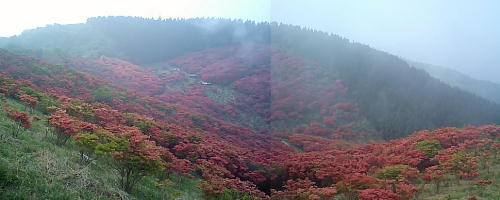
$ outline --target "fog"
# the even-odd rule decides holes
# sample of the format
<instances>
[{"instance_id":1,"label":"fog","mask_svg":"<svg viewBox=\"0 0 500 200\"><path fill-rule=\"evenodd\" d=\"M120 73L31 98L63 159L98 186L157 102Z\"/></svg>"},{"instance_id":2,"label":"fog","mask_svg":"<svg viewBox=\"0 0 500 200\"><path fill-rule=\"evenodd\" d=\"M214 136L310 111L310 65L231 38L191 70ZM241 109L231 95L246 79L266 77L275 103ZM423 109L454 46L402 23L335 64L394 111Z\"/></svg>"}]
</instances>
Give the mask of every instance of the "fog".
<instances>
[{"instance_id":1,"label":"fog","mask_svg":"<svg viewBox=\"0 0 500 200\"><path fill-rule=\"evenodd\" d=\"M275 21L304 26L332 33L408 59L452 68L478 79L494 81L500 84L500 36L500 11L500 2L493 0L468 1L464 0L444 0L440 1L430 0L407 1L395 0L379 0L375 1L363 0L246 0L239 1L225 0L150 1L95 1L97 0L71 2L59 0L37 1L22 0L5 2L0 9L0 36L9 36L19 34L23 30L55 23L65 24L74 23L83 23L89 17L98 16L121 15L170 18L217 17L263 21Z\"/></svg>"},{"instance_id":2,"label":"fog","mask_svg":"<svg viewBox=\"0 0 500 200\"><path fill-rule=\"evenodd\" d=\"M286 0L273 0L271 7L272 20L309 27L337 34L347 38L405 58L452 68L478 79L494 81L500 83L500 37L500 1L488 0L469 1L465 0L415 0L411 1L391 0L379 0L375 1L361 0L314 0L310 1Z\"/></svg>"}]
</instances>

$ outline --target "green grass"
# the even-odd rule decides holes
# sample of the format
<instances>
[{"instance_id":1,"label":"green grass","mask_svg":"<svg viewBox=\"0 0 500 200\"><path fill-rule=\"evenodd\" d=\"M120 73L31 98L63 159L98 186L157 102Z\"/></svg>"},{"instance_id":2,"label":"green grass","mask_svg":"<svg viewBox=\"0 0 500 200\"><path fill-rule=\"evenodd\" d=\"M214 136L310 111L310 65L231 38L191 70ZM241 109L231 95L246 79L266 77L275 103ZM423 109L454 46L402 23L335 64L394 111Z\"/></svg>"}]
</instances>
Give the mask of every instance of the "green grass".
<instances>
[{"instance_id":1,"label":"green grass","mask_svg":"<svg viewBox=\"0 0 500 200\"><path fill-rule=\"evenodd\" d=\"M129 194L121 190L119 186L117 173L108 160L102 159L96 160L87 165L80 165L78 151L69 143L63 146L56 146L55 141L55 134L46 124L46 116L36 111L32 115L40 116L42 120L33 122L33 127L24 131L16 137L11 134L10 125L12 121L0 110L0 199L111 199L202 199L197 179L191 179L172 174L167 177L172 180L167 184L159 184L160 180L156 177L144 177ZM10 107L15 109L24 110L24 106L12 100L7 100Z\"/></svg>"},{"instance_id":2,"label":"green grass","mask_svg":"<svg viewBox=\"0 0 500 200\"><path fill-rule=\"evenodd\" d=\"M449 176L447 180L443 182L439 192L435 191L435 185L431 184L424 184L420 185L423 191L416 199L434 200L467 200L468 197L473 196L480 200L500 200L500 161L496 160L490 167L489 165L489 170L485 169L480 170L480 176L472 180L459 180L453 176ZM489 185L485 186L479 186L475 184L478 179L488 179L493 181L493 183Z\"/></svg>"}]
</instances>

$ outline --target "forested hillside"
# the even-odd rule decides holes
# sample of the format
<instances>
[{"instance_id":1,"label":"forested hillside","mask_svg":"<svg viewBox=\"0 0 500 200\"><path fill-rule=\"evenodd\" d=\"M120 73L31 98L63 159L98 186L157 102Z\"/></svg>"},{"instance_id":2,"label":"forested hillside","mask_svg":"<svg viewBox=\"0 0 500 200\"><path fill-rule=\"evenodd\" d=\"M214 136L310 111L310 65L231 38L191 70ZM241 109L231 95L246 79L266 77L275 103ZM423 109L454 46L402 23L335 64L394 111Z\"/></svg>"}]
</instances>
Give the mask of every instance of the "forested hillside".
<instances>
[{"instance_id":1,"label":"forested hillside","mask_svg":"<svg viewBox=\"0 0 500 200\"><path fill-rule=\"evenodd\" d=\"M63 180L92 188L97 184L107 188L99 191L97 199L155 199L198 198L218 199L440 199L441 193L459 189L464 190L448 198L498 198L498 165L500 106L473 94L453 87L410 65L400 58L331 34L284 24L247 22L222 19L177 19L159 20L130 17L100 17L89 19L86 24L57 25L26 31L19 36L0 39L0 69L1 125L6 129L1 134L2 148L31 156L26 161L31 165L39 159L60 156L57 160L52 159L66 175L53 180L59 184ZM15 169L20 163L13 155L3 152L0 162L0 198L86 198L87 189L73 194L65 185L43 183L48 195L34 189ZM33 145L32 150L21 151L15 147L19 143ZM100 169L108 176L91 181L81 176L96 177ZM32 173L42 171L39 166L21 169ZM64 167L60 162L68 162L77 172ZM54 154L43 153L47 148L56 149ZM66 191L59 196L53 194L59 189Z\"/></svg>"},{"instance_id":2,"label":"forested hillside","mask_svg":"<svg viewBox=\"0 0 500 200\"><path fill-rule=\"evenodd\" d=\"M438 66L422 63L408 61L411 66L422 69L426 71L432 76L452 86L456 87L474 94L480 97L484 98L493 102L500 103L500 84L498 84L493 82L474 79L464 74L445 67Z\"/></svg>"}]
</instances>

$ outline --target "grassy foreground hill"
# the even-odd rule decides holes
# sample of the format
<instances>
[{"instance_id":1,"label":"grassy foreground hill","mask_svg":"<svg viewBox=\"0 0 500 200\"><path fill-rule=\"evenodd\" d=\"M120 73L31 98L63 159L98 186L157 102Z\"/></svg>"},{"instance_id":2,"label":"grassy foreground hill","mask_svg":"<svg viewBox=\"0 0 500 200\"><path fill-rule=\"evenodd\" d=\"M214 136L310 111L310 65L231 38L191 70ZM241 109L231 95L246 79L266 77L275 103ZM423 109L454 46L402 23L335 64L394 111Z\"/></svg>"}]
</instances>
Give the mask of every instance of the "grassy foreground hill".
<instances>
[{"instance_id":1,"label":"grassy foreground hill","mask_svg":"<svg viewBox=\"0 0 500 200\"><path fill-rule=\"evenodd\" d=\"M200 180L187 178L174 174L169 175L169 182L161 181L153 177L142 179L131 193L127 193L120 189L117 173L112 163L105 159L92 161L92 163L84 165L80 164L80 154L76 147L70 143L64 146L56 145L56 135L52 127L47 125L47 116L38 111L31 112L31 117L38 116L41 120L33 122L32 128L23 130L16 136L12 135L14 121L6 116L6 112L0 111L0 199L112 199L201 199L201 192L198 186ZM1 105L8 104L12 109L25 110L26 106L12 99L9 99Z\"/></svg>"}]
</instances>

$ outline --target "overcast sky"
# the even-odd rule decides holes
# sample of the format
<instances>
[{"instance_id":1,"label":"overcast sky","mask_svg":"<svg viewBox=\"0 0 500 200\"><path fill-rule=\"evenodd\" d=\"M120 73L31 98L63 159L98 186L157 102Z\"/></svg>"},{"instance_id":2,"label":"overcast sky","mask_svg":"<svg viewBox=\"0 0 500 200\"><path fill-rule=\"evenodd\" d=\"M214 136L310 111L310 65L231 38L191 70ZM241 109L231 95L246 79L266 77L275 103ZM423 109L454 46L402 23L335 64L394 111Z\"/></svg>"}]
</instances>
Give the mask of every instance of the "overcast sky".
<instances>
[{"instance_id":1,"label":"overcast sky","mask_svg":"<svg viewBox=\"0 0 500 200\"><path fill-rule=\"evenodd\" d=\"M500 84L500 0L494 0L356 0L339 0L309 1L305 4L297 0L273 0L272 11L273 20L309 26L316 29L328 31L391 53L408 59L440 65L458 70L476 78L496 81Z\"/></svg>"},{"instance_id":2,"label":"overcast sky","mask_svg":"<svg viewBox=\"0 0 500 200\"><path fill-rule=\"evenodd\" d=\"M248 19L259 21L277 21L309 27L337 34L352 40L410 59L444 66L456 69L479 79L492 80L500 83L500 1L496 0L304 0L145 0L138 1L118 0L14 0L4 0L0 9L0 36L10 36L19 34L24 30L55 23L65 24L72 23L83 23L89 17L98 16L121 15L168 18L173 17L218 17Z\"/></svg>"}]
</instances>

